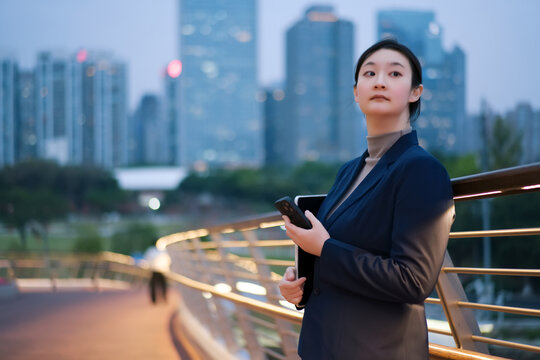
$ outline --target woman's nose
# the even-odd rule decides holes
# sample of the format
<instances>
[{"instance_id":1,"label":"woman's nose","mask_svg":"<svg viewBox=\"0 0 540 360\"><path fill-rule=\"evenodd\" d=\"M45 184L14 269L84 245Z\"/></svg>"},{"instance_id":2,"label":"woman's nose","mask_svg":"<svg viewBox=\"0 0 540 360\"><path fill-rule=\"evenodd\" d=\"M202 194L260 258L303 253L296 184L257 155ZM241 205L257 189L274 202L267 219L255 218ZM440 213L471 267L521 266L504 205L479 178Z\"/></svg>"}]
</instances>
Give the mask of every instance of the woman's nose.
<instances>
[{"instance_id":1,"label":"woman's nose","mask_svg":"<svg viewBox=\"0 0 540 360\"><path fill-rule=\"evenodd\" d=\"M375 79L374 86L376 88L385 88L386 86L386 82L383 74L378 74Z\"/></svg>"}]
</instances>

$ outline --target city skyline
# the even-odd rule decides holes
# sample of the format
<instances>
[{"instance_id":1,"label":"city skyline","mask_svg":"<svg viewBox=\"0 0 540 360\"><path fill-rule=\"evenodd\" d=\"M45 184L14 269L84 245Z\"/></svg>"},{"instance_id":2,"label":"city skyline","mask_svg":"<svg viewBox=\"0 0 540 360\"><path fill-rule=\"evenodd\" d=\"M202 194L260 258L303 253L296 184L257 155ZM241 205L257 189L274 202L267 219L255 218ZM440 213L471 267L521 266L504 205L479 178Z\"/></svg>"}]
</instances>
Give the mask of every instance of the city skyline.
<instances>
[{"instance_id":1,"label":"city skyline","mask_svg":"<svg viewBox=\"0 0 540 360\"><path fill-rule=\"evenodd\" d=\"M64 0L55 0L44 3L33 0L12 1L0 0L0 54L11 54L24 70L35 65L38 52L59 49L69 55L82 48L111 50L121 59L128 63L129 108L132 112L144 93L162 93L162 73L168 61L178 57L177 38L178 0L165 0L158 2L140 1L134 6L126 0L116 0L112 2L92 1L68 2ZM540 11L540 2L521 1L518 6L503 1L455 2L447 4L441 1L416 1L412 4L382 1L359 5L349 0L325 1L334 7L338 16L353 22L356 29L355 58L376 39L376 11L386 9L409 9L434 11L437 20L445 30L443 47L448 50L455 45L461 46L467 55L467 113L478 112L481 98L485 98L497 112L505 112L519 102L529 102L535 108L540 107L540 82L535 81L534 65L540 61L540 50L529 46L540 29L533 16ZM285 31L300 18L305 10L313 1L300 0L290 3L280 0L271 2L259 0L258 80L261 87L279 81L284 81L285 43ZM489 3L490 11L481 11ZM115 22L119 26L105 26Z\"/></svg>"}]
</instances>

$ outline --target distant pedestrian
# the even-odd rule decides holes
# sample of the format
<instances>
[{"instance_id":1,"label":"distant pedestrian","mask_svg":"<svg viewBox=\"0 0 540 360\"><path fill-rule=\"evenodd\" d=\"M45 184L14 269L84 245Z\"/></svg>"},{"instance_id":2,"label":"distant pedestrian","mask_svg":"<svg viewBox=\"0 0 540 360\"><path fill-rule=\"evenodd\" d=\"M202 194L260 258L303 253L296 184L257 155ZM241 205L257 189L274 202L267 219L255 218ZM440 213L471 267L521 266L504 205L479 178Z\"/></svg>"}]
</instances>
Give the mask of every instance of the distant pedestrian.
<instances>
[{"instance_id":1,"label":"distant pedestrian","mask_svg":"<svg viewBox=\"0 0 540 360\"><path fill-rule=\"evenodd\" d=\"M149 283L149 288L151 300L154 305L158 302L158 297L161 297L163 302L167 302L167 282L164 274L170 270L171 260L169 254L164 250L160 250L154 246L147 249L144 255L144 259L147 261L152 272Z\"/></svg>"}]
</instances>

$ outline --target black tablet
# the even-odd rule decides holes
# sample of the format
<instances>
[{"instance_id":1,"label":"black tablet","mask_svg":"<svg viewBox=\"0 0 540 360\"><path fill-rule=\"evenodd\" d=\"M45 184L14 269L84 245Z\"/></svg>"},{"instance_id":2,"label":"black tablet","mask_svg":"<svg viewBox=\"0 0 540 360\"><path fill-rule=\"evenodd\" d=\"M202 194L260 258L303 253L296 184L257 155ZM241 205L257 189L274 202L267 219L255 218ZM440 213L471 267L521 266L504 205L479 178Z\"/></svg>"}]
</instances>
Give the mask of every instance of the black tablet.
<instances>
[{"instance_id":1,"label":"black tablet","mask_svg":"<svg viewBox=\"0 0 540 360\"><path fill-rule=\"evenodd\" d=\"M306 277L306 280L304 284L303 295L302 299L296 307L299 309L303 308L306 304L309 297L313 289L313 282L314 264L316 256L306 252L296 245L295 246L295 261L297 278ZM326 196L327 195L303 195L299 196L296 196L294 202L304 213L307 209L316 216L320 207Z\"/></svg>"}]
</instances>

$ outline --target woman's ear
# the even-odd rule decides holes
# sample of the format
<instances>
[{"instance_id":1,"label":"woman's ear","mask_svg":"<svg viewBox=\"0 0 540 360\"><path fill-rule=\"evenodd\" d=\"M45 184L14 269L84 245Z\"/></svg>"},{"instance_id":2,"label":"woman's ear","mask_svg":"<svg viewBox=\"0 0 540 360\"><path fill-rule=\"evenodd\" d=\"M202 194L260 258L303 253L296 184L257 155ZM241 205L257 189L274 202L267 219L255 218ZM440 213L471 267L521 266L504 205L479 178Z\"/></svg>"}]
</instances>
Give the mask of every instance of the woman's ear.
<instances>
[{"instance_id":1,"label":"woman's ear","mask_svg":"<svg viewBox=\"0 0 540 360\"><path fill-rule=\"evenodd\" d=\"M359 101L359 99L357 91L357 87L355 85L353 89L353 90L355 102L358 103Z\"/></svg>"},{"instance_id":2,"label":"woman's ear","mask_svg":"<svg viewBox=\"0 0 540 360\"><path fill-rule=\"evenodd\" d=\"M409 102L412 103L417 102L420 97L423 91L423 85L421 84L416 87L412 89L409 98Z\"/></svg>"}]
</instances>

